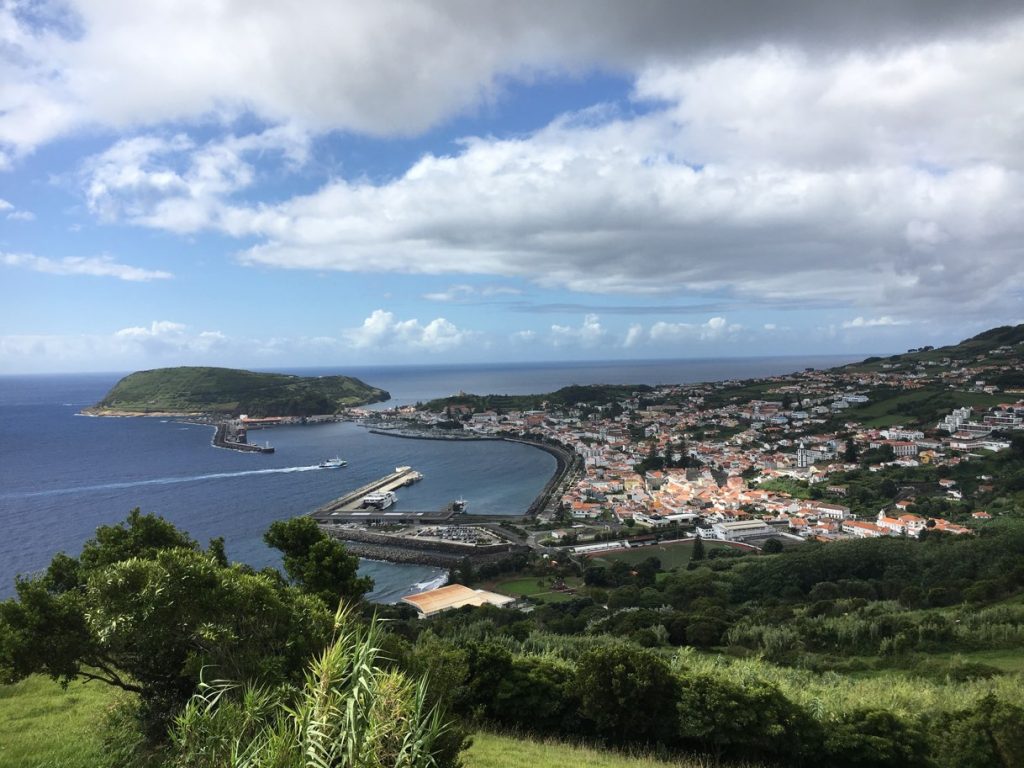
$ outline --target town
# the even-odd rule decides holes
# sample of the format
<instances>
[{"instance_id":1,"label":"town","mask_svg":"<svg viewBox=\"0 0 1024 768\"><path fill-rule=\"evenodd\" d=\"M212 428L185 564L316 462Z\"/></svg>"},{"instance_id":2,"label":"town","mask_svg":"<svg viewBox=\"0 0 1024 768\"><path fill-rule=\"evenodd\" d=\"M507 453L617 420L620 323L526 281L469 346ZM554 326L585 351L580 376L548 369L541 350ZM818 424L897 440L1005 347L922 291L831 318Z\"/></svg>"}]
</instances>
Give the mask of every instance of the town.
<instances>
[{"instance_id":1,"label":"town","mask_svg":"<svg viewBox=\"0 0 1024 768\"><path fill-rule=\"evenodd\" d=\"M448 438L524 438L561 445L577 454L582 468L565 487L559 502L533 521L546 533L543 544L568 545L578 554L651 540L651 534L666 532L746 544L759 548L772 539L788 546L808 540L826 542L850 538L918 535L927 530L967 536L996 513L977 504L992 491L991 479L980 470L967 482L956 479L986 456L1008 449L1015 434L1024 437L1024 387L1016 383L1024 342L1016 341L972 353L968 345L949 354L925 346L902 355L829 370L810 370L756 380L648 387L577 387L571 404L555 394L529 408L518 407L531 398L459 395L426 404L358 414L365 424L410 434Z\"/></svg>"}]
</instances>

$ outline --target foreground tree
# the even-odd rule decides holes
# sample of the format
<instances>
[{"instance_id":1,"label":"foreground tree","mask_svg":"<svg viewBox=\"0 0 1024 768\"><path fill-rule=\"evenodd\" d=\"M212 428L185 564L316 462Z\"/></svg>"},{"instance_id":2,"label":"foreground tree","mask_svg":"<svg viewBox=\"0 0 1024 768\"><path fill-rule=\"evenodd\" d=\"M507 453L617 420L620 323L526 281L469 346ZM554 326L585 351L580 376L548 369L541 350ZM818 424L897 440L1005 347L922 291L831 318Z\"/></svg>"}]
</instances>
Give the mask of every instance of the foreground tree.
<instances>
[{"instance_id":1,"label":"foreground tree","mask_svg":"<svg viewBox=\"0 0 1024 768\"><path fill-rule=\"evenodd\" d=\"M325 534L318 524L310 517L299 517L288 520L273 522L263 537L266 543L282 552L285 570L292 581L306 592L319 596L332 611L340 600L357 601L374 586L371 578L357 576L359 558L348 553L340 541Z\"/></svg>"},{"instance_id":2,"label":"foreground tree","mask_svg":"<svg viewBox=\"0 0 1024 768\"><path fill-rule=\"evenodd\" d=\"M439 708L430 706L425 677L417 681L400 671L380 668L381 624L375 619L367 626L357 625L348 609L341 608L336 616L335 637L329 646L311 662L301 686L272 688L221 682L202 686L178 717L172 730L172 765L191 768L305 768L310 765L337 768L442 768L458 765L458 753L465 744L460 732L444 722Z\"/></svg>"},{"instance_id":3,"label":"foreground tree","mask_svg":"<svg viewBox=\"0 0 1024 768\"><path fill-rule=\"evenodd\" d=\"M39 672L66 684L75 678L98 681L139 694L144 731L156 741L165 735L167 722L192 695L202 670L230 679L284 681L300 675L307 659L330 639L331 613L319 599L286 584L275 571L258 572L241 565L224 566L217 551L204 553L191 539L160 518L134 511L123 524L101 527L77 560L60 553L42 576L17 580L16 598L0 603L0 681L10 683Z\"/></svg>"}]
</instances>

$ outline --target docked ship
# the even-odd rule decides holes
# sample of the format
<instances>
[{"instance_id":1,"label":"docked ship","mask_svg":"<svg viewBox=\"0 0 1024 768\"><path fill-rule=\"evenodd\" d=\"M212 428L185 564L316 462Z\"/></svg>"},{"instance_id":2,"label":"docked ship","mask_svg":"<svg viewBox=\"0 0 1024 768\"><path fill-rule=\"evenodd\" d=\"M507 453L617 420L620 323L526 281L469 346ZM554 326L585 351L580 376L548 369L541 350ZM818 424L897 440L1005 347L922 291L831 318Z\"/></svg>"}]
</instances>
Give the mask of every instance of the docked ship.
<instances>
[{"instance_id":1,"label":"docked ship","mask_svg":"<svg viewBox=\"0 0 1024 768\"><path fill-rule=\"evenodd\" d=\"M361 507L374 507L381 510L389 508L397 501L397 497L395 493L390 491L384 492L376 492L368 494L361 499Z\"/></svg>"},{"instance_id":2,"label":"docked ship","mask_svg":"<svg viewBox=\"0 0 1024 768\"><path fill-rule=\"evenodd\" d=\"M324 460L318 466L322 469L328 469L345 467L347 465L347 461L338 457Z\"/></svg>"}]
</instances>

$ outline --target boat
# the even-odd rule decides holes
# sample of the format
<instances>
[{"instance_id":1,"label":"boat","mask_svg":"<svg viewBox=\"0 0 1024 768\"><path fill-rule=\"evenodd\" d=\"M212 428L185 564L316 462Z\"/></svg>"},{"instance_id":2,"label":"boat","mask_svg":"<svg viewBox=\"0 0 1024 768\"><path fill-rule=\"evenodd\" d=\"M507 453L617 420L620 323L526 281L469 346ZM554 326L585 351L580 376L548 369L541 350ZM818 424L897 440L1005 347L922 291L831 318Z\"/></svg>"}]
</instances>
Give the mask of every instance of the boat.
<instances>
[{"instance_id":1,"label":"boat","mask_svg":"<svg viewBox=\"0 0 1024 768\"><path fill-rule=\"evenodd\" d=\"M384 492L375 492L368 494L361 499L361 507L375 507L381 510L389 508L397 501L397 497L395 493L390 491Z\"/></svg>"},{"instance_id":2,"label":"boat","mask_svg":"<svg viewBox=\"0 0 1024 768\"><path fill-rule=\"evenodd\" d=\"M324 469L328 469L345 467L347 465L347 461L337 457L333 458L327 459L319 463L319 468Z\"/></svg>"}]
</instances>

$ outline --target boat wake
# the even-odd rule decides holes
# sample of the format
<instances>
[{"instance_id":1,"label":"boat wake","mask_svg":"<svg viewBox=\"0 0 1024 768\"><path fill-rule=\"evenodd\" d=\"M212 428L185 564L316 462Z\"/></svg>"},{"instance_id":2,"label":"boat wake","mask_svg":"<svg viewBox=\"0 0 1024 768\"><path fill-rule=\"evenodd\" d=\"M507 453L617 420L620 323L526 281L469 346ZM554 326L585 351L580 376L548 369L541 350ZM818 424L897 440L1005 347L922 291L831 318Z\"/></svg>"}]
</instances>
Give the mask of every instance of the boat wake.
<instances>
[{"instance_id":1,"label":"boat wake","mask_svg":"<svg viewBox=\"0 0 1024 768\"><path fill-rule=\"evenodd\" d=\"M143 480L100 484L25 492L6 493L0 494L0 498L25 498L72 494L84 492L121 489L152 485L165 485L250 476L293 473L320 470L317 464L307 466L300 466L229 472L177 477L156 478Z\"/></svg>"}]
</instances>

